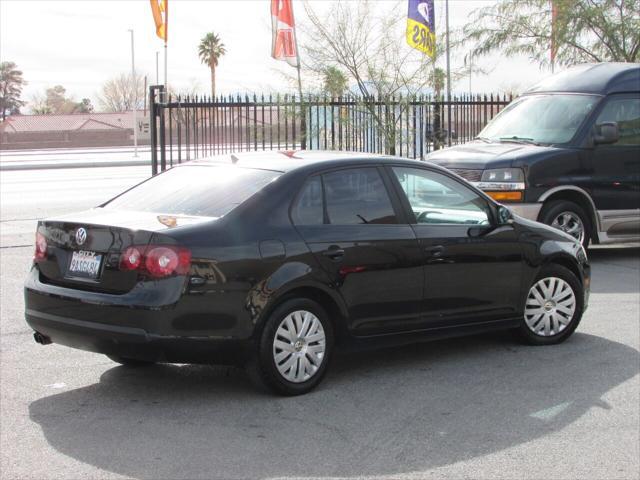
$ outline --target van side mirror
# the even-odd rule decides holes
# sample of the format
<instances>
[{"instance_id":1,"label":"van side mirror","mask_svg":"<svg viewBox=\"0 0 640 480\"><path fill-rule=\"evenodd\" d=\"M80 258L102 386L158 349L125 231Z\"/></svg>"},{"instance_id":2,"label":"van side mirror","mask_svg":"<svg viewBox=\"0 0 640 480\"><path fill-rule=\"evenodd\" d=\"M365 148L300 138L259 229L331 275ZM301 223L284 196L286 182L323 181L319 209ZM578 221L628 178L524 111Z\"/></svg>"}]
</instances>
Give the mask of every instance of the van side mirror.
<instances>
[{"instance_id":1,"label":"van side mirror","mask_svg":"<svg viewBox=\"0 0 640 480\"><path fill-rule=\"evenodd\" d=\"M500 205L499 204L497 214L498 212L498 224L500 225L504 225L513 223L513 216L510 210L506 207L502 205Z\"/></svg>"},{"instance_id":2,"label":"van side mirror","mask_svg":"<svg viewBox=\"0 0 640 480\"><path fill-rule=\"evenodd\" d=\"M605 122L595 126L594 144L611 144L616 143L619 139L619 130L617 122Z\"/></svg>"}]
</instances>

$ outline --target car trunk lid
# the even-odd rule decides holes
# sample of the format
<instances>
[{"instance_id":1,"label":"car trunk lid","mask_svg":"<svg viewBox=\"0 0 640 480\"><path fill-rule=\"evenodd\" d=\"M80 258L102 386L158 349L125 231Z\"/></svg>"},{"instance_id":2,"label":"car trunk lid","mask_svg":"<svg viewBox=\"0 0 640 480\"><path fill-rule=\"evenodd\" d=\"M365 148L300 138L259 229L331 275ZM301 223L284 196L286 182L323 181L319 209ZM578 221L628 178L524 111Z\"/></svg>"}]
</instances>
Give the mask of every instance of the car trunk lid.
<instances>
[{"instance_id":1,"label":"car trunk lid","mask_svg":"<svg viewBox=\"0 0 640 480\"><path fill-rule=\"evenodd\" d=\"M212 220L212 217L196 217L116 210L98 208L72 215L40 221L38 225L38 233L45 238L47 245L46 257L37 262L42 282L73 288L117 294L125 293L131 290L139 279L139 272L134 270L121 270L120 265L121 255L131 246L147 247L154 236L162 235L162 232L182 226Z\"/></svg>"}]
</instances>

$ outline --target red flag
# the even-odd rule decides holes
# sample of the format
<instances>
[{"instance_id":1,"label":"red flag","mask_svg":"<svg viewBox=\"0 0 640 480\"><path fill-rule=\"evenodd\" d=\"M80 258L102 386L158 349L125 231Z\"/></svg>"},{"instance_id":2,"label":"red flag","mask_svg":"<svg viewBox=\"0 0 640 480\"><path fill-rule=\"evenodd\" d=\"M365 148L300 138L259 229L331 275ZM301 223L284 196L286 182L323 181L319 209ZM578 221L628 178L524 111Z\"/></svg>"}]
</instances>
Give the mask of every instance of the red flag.
<instances>
[{"instance_id":1,"label":"red flag","mask_svg":"<svg viewBox=\"0 0 640 480\"><path fill-rule=\"evenodd\" d=\"M272 30L272 57L277 60L285 60L290 66L299 67L297 44L295 34L295 24L291 0L271 0Z\"/></svg>"}]
</instances>

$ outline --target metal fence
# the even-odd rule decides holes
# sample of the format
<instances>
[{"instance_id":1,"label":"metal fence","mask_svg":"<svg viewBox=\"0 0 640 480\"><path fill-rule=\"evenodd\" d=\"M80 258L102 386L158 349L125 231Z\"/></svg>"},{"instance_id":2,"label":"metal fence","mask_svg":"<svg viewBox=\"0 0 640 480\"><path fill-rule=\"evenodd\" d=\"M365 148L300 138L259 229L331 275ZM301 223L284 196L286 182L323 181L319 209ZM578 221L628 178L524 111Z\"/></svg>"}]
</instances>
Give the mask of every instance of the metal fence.
<instances>
[{"instance_id":1,"label":"metal fence","mask_svg":"<svg viewBox=\"0 0 640 480\"><path fill-rule=\"evenodd\" d=\"M340 150L389 154L422 159L431 151L448 145L464 143L474 138L492 117L512 100L508 96L478 95L455 97L449 102L426 96L402 97L349 97L332 98L317 96L304 97L303 101L294 95L281 95L208 98L210 97L169 97L163 102L164 95L163 86L151 86L150 91L150 123L152 151L152 168L154 174L176 164L213 155L242 151L307 149Z\"/></svg>"}]
</instances>

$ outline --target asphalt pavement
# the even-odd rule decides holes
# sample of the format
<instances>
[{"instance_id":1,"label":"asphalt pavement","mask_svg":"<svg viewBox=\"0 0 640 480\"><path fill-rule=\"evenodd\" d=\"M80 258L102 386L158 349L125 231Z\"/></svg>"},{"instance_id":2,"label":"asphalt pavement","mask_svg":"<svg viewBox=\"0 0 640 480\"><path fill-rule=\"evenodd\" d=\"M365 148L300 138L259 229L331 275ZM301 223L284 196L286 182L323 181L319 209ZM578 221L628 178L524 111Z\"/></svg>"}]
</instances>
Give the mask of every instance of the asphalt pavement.
<instances>
[{"instance_id":1,"label":"asphalt pavement","mask_svg":"<svg viewBox=\"0 0 640 480\"><path fill-rule=\"evenodd\" d=\"M281 398L256 391L242 371L225 367L177 365L160 365L135 371L119 366L102 356L54 345L36 345L23 318L22 282L30 264L36 219L94 206L149 175L149 167L106 168L1 172L0 177L0 479L85 479L140 478L148 479L349 477L361 478L640 479L640 245L590 249L593 271L591 304L576 333L566 344L550 347L526 347L515 343L508 334L494 334L336 356L325 380L317 390L303 397Z\"/></svg>"}]
</instances>

